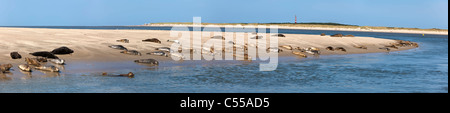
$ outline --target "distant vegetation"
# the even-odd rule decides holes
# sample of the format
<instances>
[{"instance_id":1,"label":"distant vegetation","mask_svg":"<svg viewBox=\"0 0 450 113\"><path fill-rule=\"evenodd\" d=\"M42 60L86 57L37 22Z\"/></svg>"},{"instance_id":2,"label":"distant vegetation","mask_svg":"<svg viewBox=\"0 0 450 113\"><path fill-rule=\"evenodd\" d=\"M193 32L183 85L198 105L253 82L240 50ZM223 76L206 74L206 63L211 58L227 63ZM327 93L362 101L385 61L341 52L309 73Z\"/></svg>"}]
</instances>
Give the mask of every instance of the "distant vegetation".
<instances>
[{"instance_id":1,"label":"distant vegetation","mask_svg":"<svg viewBox=\"0 0 450 113\"><path fill-rule=\"evenodd\" d=\"M386 30L416 30L427 31L431 31L448 32L448 30L446 29L439 29L435 28L429 29L411 28L397 27L384 27L366 26L350 25L346 24L334 23L322 23L318 22L304 23L290 23L286 22L288 23L202 23L202 25L274 25L290 27L313 27L332 28L339 28L358 29L367 29ZM158 23L144 24L147 25L191 25L194 23L188 22L173 22L171 23Z\"/></svg>"}]
</instances>

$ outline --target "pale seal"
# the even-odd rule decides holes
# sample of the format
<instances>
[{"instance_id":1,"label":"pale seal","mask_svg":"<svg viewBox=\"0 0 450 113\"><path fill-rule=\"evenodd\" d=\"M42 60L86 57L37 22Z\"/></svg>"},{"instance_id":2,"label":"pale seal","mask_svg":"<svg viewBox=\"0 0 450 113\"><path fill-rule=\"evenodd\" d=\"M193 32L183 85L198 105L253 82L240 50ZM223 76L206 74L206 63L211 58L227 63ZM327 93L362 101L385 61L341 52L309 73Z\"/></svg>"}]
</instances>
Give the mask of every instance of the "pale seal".
<instances>
[{"instance_id":1,"label":"pale seal","mask_svg":"<svg viewBox=\"0 0 450 113\"><path fill-rule=\"evenodd\" d=\"M168 53L167 55L164 51L158 51L154 52L147 53L148 55L152 55L163 56L168 57Z\"/></svg>"},{"instance_id":2,"label":"pale seal","mask_svg":"<svg viewBox=\"0 0 450 113\"><path fill-rule=\"evenodd\" d=\"M44 71L55 72L59 72L59 69L57 67L53 66L37 66L39 67L35 67L35 69Z\"/></svg>"},{"instance_id":3,"label":"pale seal","mask_svg":"<svg viewBox=\"0 0 450 113\"><path fill-rule=\"evenodd\" d=\"M27 72L31 72L32 71L30 65L26 64L22 64L24 65L19 65L18 68L23 71Z\"/></svg>"},{"instance_id":4,"label":"pale seal","mask_svg":"<svg viewBox=\"0 0 450 113\"><path fill-rule=\"evenodd\" d=\"M121 45L110 45L112 46L108 46L111 48L121 50L126 50L128 49Z\"/></svg>"}]
</instances>

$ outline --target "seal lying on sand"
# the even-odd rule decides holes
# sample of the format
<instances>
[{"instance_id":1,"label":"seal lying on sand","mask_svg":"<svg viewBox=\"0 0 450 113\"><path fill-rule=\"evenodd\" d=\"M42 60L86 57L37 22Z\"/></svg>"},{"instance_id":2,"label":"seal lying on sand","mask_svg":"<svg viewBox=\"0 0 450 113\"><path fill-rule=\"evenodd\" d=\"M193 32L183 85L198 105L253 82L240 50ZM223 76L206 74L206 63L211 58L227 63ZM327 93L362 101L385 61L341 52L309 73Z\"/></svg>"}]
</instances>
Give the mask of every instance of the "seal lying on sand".
<instances>
[{"instance_id":1,"label":"seal lying on sand","mask_svg":"<svg viewBox=\"0 0 450 113\"><path fill-rule=\"evenodd\" d=\"M213 39L220 39L225 40L225 37L221 36L214 36L210 38Z\"/></svg>"},{"instance_id":2,"label":"seal lying on sand","mask_svg":"<svg viewBox=\"0 0 450 113\"><path fill-rule=\"evenodd\" d=\"M284 51L283 50L278 48L273 48L269 47L269 49L268 47L266 51L269 52L276 52L280 53Z\"/></svg>"},{"instance_id":3,"label":"seal lying on sand","mask_svg":"<svg viewBox=\"0 0 450 113\"><path fill-rule=\"evenodd\" d=\"M356 37L353 35L344 35L344 37Z\"/></svg>"},{"instance_id":4,"label":"seal lying on sand","mask_svg":"<svg viewBox=\"0 0 450 113\"><path fill-rule=\"evenodd\" d=\"M341 47L336 47L335 49L336 51L340 51L347 52L347 50L345 48Z\"/></svg>"},{"instance_id":5,"label":"seal lying on sand","mask_svg":"<svg viewBox=\"0 0 450 113\"><path fill-rule=\"evenodd\" d=\"M9 71L13 66L12 64L2 64L4 65L0 65L0 72L4 73Z\"/></svg>"},{"instance_id":6,"label":"seal lying on sand","mask_svg":"<svg viewBox=\"0 0 450 113\"><path fill-rule=\"evenodd\" d=\"M121 45L110 45L112 46L108 46L111 48L121 50L126 50L128 49Z\"/></svg>"},{"instance_id":7,"label":"seal lying on sand","mask_svg":"<svg viewBox=\"0 0 450 113\"><path fill-rule=\"evenodd\" d=\"M118 42L129 43L129 40L127 39L119 39L121 40L116 40L116 42Z\"/></svg>"},{"instance_id":8,"label":"seal lying on sand","mask_svg":"<svg viewBox=\"0 0 450 113\"><path fill-rule=\"evenodd\" d=\"M391 49L387 47L383 47L385 48L378 48L384 50L385 50L389 52L391 51Z\"/></svg>"},{"instance_id":9,"label":"seal lying on sand","mask_svg":"<svg viewBox=\"0 0 450 113\"><path fill-rule=\"evenodd\" d=\"M10 55L12 59L20 59L23 57L17 52L11 52Z\"/></svg>"},{"instance_id":10,"label":"seal lying on sand","mask_svg":"<svg viewBox=\"0 0 450 113\"><path fill-rule=\"evenodd\" d=\"M365 46L354 45L353 47L360 49L369 49Z\"/></svg>"},{"instance_id":11,"label":"seal lying on sand","mask_svg":"<svg viewBox=\"0 0 450 113\"><path fill-rule=\"evenodd\" d=\"M290 45L282 45L284 46L279 46L279 47L289 50L293 50L293 47Z\"/></svg>"},{"instance_id":12,"label":"seal lying on sand","mask_svg":"<svg viewBox=\"0 0 450 113\"><path fill-rule=\"evenodd\" d=\"M141 56L143 55L139 52L135 50L126 50L124 51L119 52L121 53L131 55L137 55Z\"/></svg>"},{"instance_id":13,"label":"seal lying on sand","mask_svg":"<svg viewBox=\"0 0 450 113\"><path fill-rule=\"evenodd\" d=\"M326 34L325 33L321 33L320 37L321 36L326 36Z\"/></svg>"},{"instance_id":14,"label":"seal lying on sand","mask_svg":"<svg viewBox=\"0 0 450 113\"><path fill-rule=\"evenodd\" d=\"M171 48L167 47L162 47L154 49L156 50L168 52L171 52Z\"/></svg>"},{"instance_id":15,"label":"seal lying on sand","mask_svg":"<svg viewBox=\"0 0 450 113\"><path fill-rule=\"evenodd\" d=\"M397 46L393 45L388 45L390 46L386 46L384 47L390 48L399 49Z\"/></svg>"},{"instance_id":16,"label":"seal lying on sand","mask_svg":"<svg viewBox=\"0 0 450 113\"><path fill-rule=\"evenodd\" d=\"M309 47L311 48L306 48L305 51L306 52L313 55L320 55L320 49L313 47Z\"/></svg>"},{"instance_id":17,"label":"seal lying on sand","mask_svg":"<svg viewBox=\"0 0 450 113\"><path fill-rule=\"evenodd\" d=\"M331 46L330 46L326 48L326 50L333 51L334 51L334 48Z\"/></svg>"},{"instance_id":18,"label":"seal lying on sand","mask_svg":"<svg viewBox=\"0 0 450 113\"><path fill-rule=\"evenodd\" d=\"M52 53L50 52L44 51L40 51L42 52L38 52L30 53L30 55L31 55L39 57L51 58L56 59L60 59Z\"/></svg>"},{"instance_id":19,"label":"seal lying on sand","mask_svg":"<svg viewBox=\"0 0 450 113\"><path fill-rule=\"evenodd\" d=\"M105 76L118 77L126 77L133 78L135 76L134 73L130 72L127 74L113 75L109 75L105 72L103 72L102 75Z\"/></svg>"},{"instance_id":20,"label":"seal lying on sand","mask_svg":"<svg viewBox=\"0 0 450 113\"><path fill-rule=\"evenodd\" d=\"M301 52L294 51L291 53L300 57L307 58L307 55L306 55Z\"/></svg>"},{"instance_id":21,"label":"seal lying on sand","mask_svg":"<svg viewBox=\"0 0 450 113\"><path fill-rule=\"evenodd\" d=\"M253 37L249 38L251 39L262 39L264 37L262 36L255 36Z\"/></svg>"},{"instance_id":22,"label":"seal lying on sand","mask_svg":"<svg viewBox=\"0 0 450 113\"><path fill-rule=\"evenodd\" d=\"M275 34L273 35L271 36L283 37L287 37L283 34Z\"/></svg>"},{"instance_id":23,"label":"seal lying on sand","mask_svg":"<svg viewBox=\"0 0 450 113\"><path fill-rule=\"evenodd\" d=\"M18 68L23 71L27 72L31 72L32 71L30 65L26 64L22 64L24 65L19 65Z\"/></svg>"},{"instance_id":24,"label":"seal lying on sand","mask_svg":"<svg viewBox=\"0 0 450 113\"><path fill-rule=\"evenodd\" d=\"M59 69L54 66L37 66L39 67L35 67L35 69L44 71L55 72L59 72Z\"/></svg>"},{"instance_id":25,"label":"seal lying on sand","mask_svg":"<svg viewBox=\"0 0 450 113\"><path fill-rule=\"evenodd\" d=\"M71 49L67 47L64 46L59 48L52 50L54 51L50 52L56 55L60 55L71 54L75 52Z\"/></svg>"},{"instance_id":26,"label":"seal lying on sand","mask_svg":"<svg viewBox=\"0 0 450 113\"><path fill-rule=\"evenodd\" d=\"M160 40L156 38L151 38L153 39L146 39L141 41L146 42L152 42L161 44L161 41Z\"/></svg>"},{"instance_id":27,"label":"seal lying on sand","mask_svg":"<svg viewBox=\"0 0 450 113\"><path fill-rule=\"evenodd\" d=\"M41 66L41 65L37 60L29 58L25 58L26 63L29 65L37 66Z\"/></svg>"},{"instance_id":28,"label":"seal lying on sand","mask_svg":"<svg viewBox=\"0 0 450 113\"><path fill-rule=\"evenodd\" d=\"M171 42L175 43L180 44L180 41L176 40L167 40L167 42Z\"/></svg>"},{"instance_id":29,"label":"seal lying on sand","mask_svg":"<svg viewBox=\"0 0 450 113\"><path fill-rule=\"evenodd\" d=\"M65 64L65 60L61 59L50 59L49 61L56 64L60 65L64 65Z\"/></svg>"},{"instance_id":30,"label":"seal lying on sand","mask_svg":"<svg viewBox=\"0 0 450 113\"><path fill-rule=\"evenodd\" d=\"M152 55L163 56L168 57L168 53L167 55L164 51L157 51L155 52L147 53L148 55Z\"/></svg>"},{"instance_id":31,"label":"seal lying on sand","mask_svg":"<svg viewBox=\"0 0 450 113\"><path fill-rule=\"evenodd\" d=\"M334 34L336 35L331 35L331 37L343 37L345 35L341 34Z\"/></svg>"},{"instance_id":32,"label":"seal lying on sand","mask_svg":"<svg viewBox=\"0 0 450 113\"><path fill-rule=\"evenodd\" d=\"M31 58L39 62L48 62L48 59L44 57L40 57L42 58Z\"/></svg>"}]
</instances>

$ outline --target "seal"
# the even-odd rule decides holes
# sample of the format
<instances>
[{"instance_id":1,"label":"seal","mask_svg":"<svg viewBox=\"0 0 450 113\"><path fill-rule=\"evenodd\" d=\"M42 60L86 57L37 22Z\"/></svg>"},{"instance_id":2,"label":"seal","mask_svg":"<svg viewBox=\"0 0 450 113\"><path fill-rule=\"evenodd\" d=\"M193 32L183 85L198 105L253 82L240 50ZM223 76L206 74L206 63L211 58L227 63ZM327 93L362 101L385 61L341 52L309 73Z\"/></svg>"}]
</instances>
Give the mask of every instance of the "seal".
<instances>
[{"instance_id":1,"label":"seal","mask_svg":"<svg viewBox=\"0 0 450 113\"><path fill-rule=\"evenodd\" d=\"M17 52L11 52L10 55L12 59L20 59L23 57Z\"/></svg>"},{"instance_id":2,"label":"seal","mask_svg":"<svg viewBox=\"0 0 450 113\"><path fill-rule=\"evenodd\" d=\"M279 46L279 47L289 50L293 50L293 47L290 45L282 45L284 46Z\"/></svg>"},{"instance_id":3,"label":"seal","mask_svg":"<svg viewBox=\"0 0 450 113\"><path fill-rule=\"evenodd\" d=\"M137 55L141 56L143 55L139 52L135 50L126 50L124 51L119 52L121 53L131 55Z\"/></svg>"},{"instance_id":4,"label":"seal","mask_svg":"<svg viewBox=\"0 0 450 113\"><path fill-rule=\"evenodd\" d=\"M389 46L384 46L388 48L399 49L397 46L393 45L387 45Z\"/></svg>"},{"instance_id":5,"label":"seal","mask_svg":"<svg viewBox=\"0 0 450 113\"><path fill-rule=\"evenodd\" d=\"M326 34L325 33L321 33L320 37L321 36L326 36Z\"/></svg>"},{"instance_id":6,"label":"seal","mask_svg":"<svg viewBox=\"0 0 450 113\"><path fill-rule=\"evenodd\" d=\"M326 48L326 50L333 51L334 51L334 48L331 46L330 46Z\"/></svg>"},{"instance_id":7,"label":"seal","mask_svg":"<svg viewBox=\"0 0 450 113\"><path fill-rule=\"evenodd\" d=\"M12 64L3 64L1 65L0 66L0 72L5 73L5 72L9 72L10 70L13 66Z\"/></svg>"},{"instance_id":8,"label":"seal","mask_svg":"<svg viewBox=\"0 0 450 113\"><path fill-rule=\"evenodd\" d=\"M300 57L307 58L307 55L306 55L301 52L294 51L291 53Z\"/></svg>"},{"instance_id":9,"label":"seal","mask_svg":"<svg viewBox=\"0 0 450 113\"><path fill-rule=\"evenodd\" d=\"M146 39L141 41L146 42L152 42L161 44L161 41L160 40L156 38L151 38L153 39Z\"/></svg>"},{"instance_id":10,"label":"seal","mask_svg":"<svg viewBox=\"0 0 450 113\"><path fill-rule=\"evenodd\" d=\"M347 52L347 50L345 48L341 47L336 47L335 49L336 51L340 51Z\"/></svg>"},{"instance_id":11,"label":"seal","mask_svg":"<svg viewBox=\"0 0 450 113\"><path fill-rule=\"evenodd\" d=\"M387 47L382 47L384 48L379 48L379 49L388 51L389 53L391 50L391 49Z\"/></svg>"},{"instance_id":12,"label":"seal","mask_svg":"<svg viewBox=\"0 0 450 113\"><path fill-rule=\"evenodd\" d=\"M65 64L65 60L61 59L52 59L48 60L52 63L54 63L60 65L64 65Z\"/></svg>"},{"instance_id":13,"label":"seal","mask_svg":"<svg viewBox=\"0 0 450 113\"><path fill-rule=\"evenodd\" d=\"M167 42L170 42L180 44L180 41L178 40L167 40Z\"/></svg>"},{"instance_id":14,"label":"seal","mask_svg":"<svg viewBox=\"0 0 450 113\"><path fill-rule=\"evenodd\" d=\"M163 56L168 57L168 53L167 55L164 51L157 51L155 52L147 53L147 55L152 55Z\"/></svg>"},{"instance_id":15,"label":"seal","mask_svg":"<svg viewBox=\"0 0 450 113\"><path fill-rule=\"evenodd\" d=\"M35 69L44 71L55 72L59 72L59 69L54 66L37 66L39 67L35 67Z\"/></svg>"},{"instance_id":16,"label":"seal","mask_svg":"<svg viewBox=\"0 0 450 113\"><path fill-rule=\"evenodd\" d=\"M67 47L64 46L59 48L52 50L54 51L50 52L56 55L60 55L71 54L75 52L71 49Z\"/></svg>"},{"instance_id":17,"label":"seal","mask_svg":"<svg viewBox=\"0 0 450 113\"><path fill-rule=\"evenodd\" d=\"M282 49L269 47L269 49L268 47L266 51L269 52L276 52L280 53L284 51Z\"/></svg>"},{"instance_id":18,"label":"seal","mask_svg":"<svg viewBox=\"0 0 450 113\"><path fill-rule=\"evenodd\" d=\"M225 37L221 36L214 36L210 38L213 39L220 39L225 40Z\"/></svg>"},{"instance_id":19,"label":"seal","mask_svg":"<svg viewBox=\"0 0 450 113\"><path fill-rule=\"evenodd\" d=\"M171 48L167 47L162 47L154 49L156 50L168 52L171 52Z\"/></svg>"},{"instance_id":20,"label":"seal","mask_svg":"<svg viewBox=\"0 0 450 113\"><path fill-rule=\"evenodd\" d=\"M58 59L58 57L53 54L53 53L45 51L40 51L42 52L38 52L30 53L30 55L31 55L39 57L43 57L48 58Z\"/></svg>"},{"instance_id":21,"label":"seal","mask_svg":"<svg viewBox=\"0 0 450 113\"><path fill-rule=\"evenodd\" d=\"M105 72L103 72L102 75L104 76L117 77L125 77L134 78L135 74L134 76L134 73L130 72L127 74L113 75L109 75Z\"/></svg>"},{"instance_id":22,"label":"seal","mask_svg":"<svg viewBox=\"0 0 450 113\"><path fill-rule=\"evenodd\" d=\"M153 59L139 59L141 60L136 60L133 62L138 63L146 64L155 65L159 65L159 62L157 60Z\"/></svg>"},{"instance_id":23,"label":"seal","mask_svg":"<svg viewBox=\"0 0 450 113\"><path fill-rule=\"evenodd\" d=\"M255 36L253 37L249 38L251 39L262 39L264 37L262 36Z\"/></svg>"},{"instance_id":24,"label":"seal","mask_svg":"<svg viewBox=\"0 0 450 113\"><path fill-rule=\"evenodd\" d=\"M41 65L37 60L29 58L25 58L25 60L28 65L37 66L41 66Z\"/></svg>"},{"instance_id":25,"label":"seal","mask_svg":"<svg viewBox=\"0 0 450 113\"><path fill-rule=\"evenodd\" d=\"M118 42L129 43L129 40L127 39L119 39L121 40L116 40L116 42Z\"/></svg>"},{"instance_id":26,"label":"seal","mask_svg":"<svg viewBox=\"0 0 450 113\"><path fill-rule=\"evenodd\" d=\"M314 55L320 55L320 49L313 47L308 47L310 48L306 48L305 51L307 53Z\"/></svg>"},{"instance_id":27,"label":"seal","mask_svg":"<svg viewBox=\"0 0 450 113\"><path fill-rule=\"evenodd\" d=\"M369 49L365 46L354 45L353 47L360 49Z\"/></svg>"},{"instance_id":28,"label":"seal","mask_svg":"<svg viewBox=\"0 0 450 113\"><path fill-rule=\"evenodd\" d=\"M353 35L345 35L342 37L356 37Z\"/></svg>"},{"instance_id":29,"label":"seal","mask_svg":"<svg viewBox=\"0 0 450 113\"><path fill-rule=\"evenodd\" d=\"M271 36L283 37L287 37L283 34L275 34L273 35Z\"/></svg>"},{"instance_id":30,"label":"seal","mask_svg":"<svg viewBox=\"0 0 450 113\"><path fill-rule=\"evenodd\" d=\"M334 34L336 35L331 35L331 37L343 37L345 35L341 34Z\"/></svg>"},{"instance_id":31,"label":"seal","mask_svg":"<svg viewBox=\"0 0 450 113\"><path fill-rule=\"evenodd\" d=\"M39 62L48 62L48 59L44 57L40 57L42 58L32 58L35 60Z\"/></svg>"},{"instance_id":32,"label":"seal","mask_svg":"<svg viewBox=\"0 0 450 113\"><path fill-rule=\"evenodd\" d=\"M108 46L111 48L121 50L126 50L128 49L121 45L110 45L112 46Z\"/></svg>"},{"instance_id":33,"label":"seal","mask_svg":"<svg viewBox=\"0 0 450 113\"><path fill-rule=\"evenodd\" d=\"M19 65L18 68L23 71L27 72L31 72L32 71L30 65L26 64L22 64L24 65Z\"/></svg>"}]
</instances>

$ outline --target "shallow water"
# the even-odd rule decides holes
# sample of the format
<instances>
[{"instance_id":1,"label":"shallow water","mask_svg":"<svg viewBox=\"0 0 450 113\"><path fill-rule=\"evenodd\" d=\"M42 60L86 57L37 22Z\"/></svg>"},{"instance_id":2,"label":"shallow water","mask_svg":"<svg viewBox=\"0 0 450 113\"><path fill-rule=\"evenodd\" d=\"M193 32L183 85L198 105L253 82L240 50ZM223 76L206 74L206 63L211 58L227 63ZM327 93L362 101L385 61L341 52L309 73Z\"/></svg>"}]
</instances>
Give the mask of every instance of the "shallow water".
<instances>
[{"instance_id":1,"label":"shallow water","mask_svg":"<svg viewBox=\"0 0 450 113\"><path fill-rule=\"evenodd\" d=\"M381 38L407 40L418 42L421 46L420 48L404 51L388 53L376 53L366 54L322 56L318 58L298 59L291 57L282 57L276 71L268 72L259 72L259 63L251 63L239 61L227 62L222 61L210 62L204 61L164 62L158 67L150 67L129 62L68 62L63 72L58 75L51 75L35 71L30 77L16 71L8 75L0 75L0 92L92 92L121 93L218 93L222 92L229 93L299 93L332 92L345 93L349 92L376 93L435 93L448 93L448 35L428 35L424 37L420 34L409 34L387 33L332 31L304 30L286 30L280 29L279 33L308 34L316 34L325 33L330 34L339 33ZM132 29L171 30L167 27L139 27L135 28L125 27L62 27L64 28L87 29ZM136 78L110 77L99 76L101 71L107 71L116 74L122 74L135 71ZM62 28L60 27L38 27L42 28ZM90 66L93 70L84 70Z\"/></svg>"}]
</instances>

